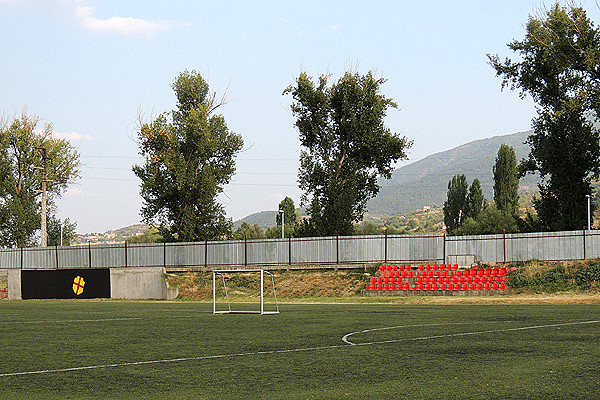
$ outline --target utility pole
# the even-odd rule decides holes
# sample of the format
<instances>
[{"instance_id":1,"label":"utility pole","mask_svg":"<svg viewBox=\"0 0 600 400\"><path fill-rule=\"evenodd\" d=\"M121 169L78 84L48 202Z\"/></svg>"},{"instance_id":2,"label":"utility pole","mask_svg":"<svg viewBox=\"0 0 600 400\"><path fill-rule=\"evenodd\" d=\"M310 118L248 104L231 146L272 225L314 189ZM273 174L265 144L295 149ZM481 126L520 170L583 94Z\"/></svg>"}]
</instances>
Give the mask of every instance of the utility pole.
<instances>
[{"instance_id":1,"label":"utility pole","mask_svg":"<svg viewBox=\"0 0 600 400\"><path fill-rule=\"evenodd\" d=\"M40 247L47 247L47 210L46 212L47 204L47 182L48 184L47 175L47 160L48 160L46 148L39 148L42 152L42 182L41 180L42 185L41 194L42 194L41 207L41 240Z\"/></svg>"}]
</instances>

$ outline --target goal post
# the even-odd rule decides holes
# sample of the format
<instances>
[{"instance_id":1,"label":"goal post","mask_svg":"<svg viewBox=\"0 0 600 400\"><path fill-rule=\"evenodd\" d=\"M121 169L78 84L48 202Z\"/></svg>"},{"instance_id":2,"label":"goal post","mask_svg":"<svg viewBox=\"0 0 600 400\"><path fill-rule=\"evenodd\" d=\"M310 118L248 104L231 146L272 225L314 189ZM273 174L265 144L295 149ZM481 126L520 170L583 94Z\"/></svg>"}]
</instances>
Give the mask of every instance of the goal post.
<instances>
[{"instance_id":1,"label":"goal post","mask_svg":"<svg viewBox=\"0 0 600 400\"><path fill-rule=\"evenodd\" d=\"M272 273L263 269L221 269L221 270L212 270L212 280L213 286L212 290L213 294L213 314L242 313L259 314L263 315L268 314L279 314L279 310L278 305L275 288L274 277ZM227 287L227 281L224 275L235 274L239 273L254 273L260 275L260 288L259 292L260 302L260 308L256 309L244 310L232 308ZM264 300L265 290L265 274L269 276L275 305L275 310L265 310L265 304ZM217 309L217 291L222 286L227 307L226 309Z\"/></svg>"}]
</instances>

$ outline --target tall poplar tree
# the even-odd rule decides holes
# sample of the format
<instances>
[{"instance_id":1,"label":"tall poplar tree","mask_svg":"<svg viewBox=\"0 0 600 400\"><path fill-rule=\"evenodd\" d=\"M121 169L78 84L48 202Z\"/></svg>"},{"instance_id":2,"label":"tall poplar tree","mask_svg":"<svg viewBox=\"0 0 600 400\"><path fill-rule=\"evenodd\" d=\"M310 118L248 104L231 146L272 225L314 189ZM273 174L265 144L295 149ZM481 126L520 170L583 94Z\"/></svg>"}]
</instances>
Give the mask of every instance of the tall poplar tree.
<instances>
[{"instance_id":1,"label":"tall poplar tree","mask_svg":"<svg viewBox=\"0 0 600 400\"><path fill-rule=\"evenodd\" d=\"M520 90L522 96L530 94L538 106L538 117L533 120L533 133L527 141L531 148L529 156L520 166L521 173L537 172L541 175L540 197L533 201L543 230L566 230L583 228L586 220L586 196L592 193L591 182L600 176L600 131L596 128L600 110L600 32L588 18L584 9L572 5L564 7L557 3L552 7L539 15L529 17L524 40L511 42L508 47L522 57L517 63L507 58L503 63L497 55L488 55L492 66L503 80L502 86Z\"/></svg>"},{"instance_id":2,"label":"tall poplar tree","mask_svg":"<svg viewBox=\"0 0 600 400\"><path fill-rule=\"evenodd\" d=\"M448 185L447 199L443 206L444 220L447 230L450 234L454 234L460 228L467 217L466 212L467 209L468 187L465 174L460 174L458 175L454 175Z\"/></svg>"},{"instance_id":3,"label":"tall poplar tree","mask_svg":"<svg viewBox=\"0 0 600 400\"><path fill-rule=\"evenodd\" d=\"M406 150L413 144L408 139L393 132L383 124L388 108L397 108L396 103L380 93L380 87L386 80L375 78L370 71L365 75L347 72L336 82L329 85L328 76L322 75L316 83L303 71L294 84L285 90L283 94L291 94L294 100L291 107L300 135L300 142L303 147L300 157L299 184L304 193L300 203L309 205L306 210L311 219L302 225L302 234L319 236L340 234L349 236L353 231L353 224L362 219L368 200L379 192L378 177L390 179L395 161L407 159Z\"/></svg>"},{"instance_id":4,"label":"tall poplar tree","mask_svg":"<svg viewBox=\"0 0 600 400\"><path fill-rule=\"evenodd\" d=\"M47 123L42 129L38 129L39 118L24 113L11 121L0 121L0 247L25 247L37 244L37 234L41 227L41 194L45 153L47 209L52 210L55 200L79 177L79 153L69 142L52 136L53 125Z\"/></svg>"},{"instance_id":5,"label":"tall poplar tree","mask_svg":"<svg viewBox=\"0 0 600 400\"><path fill-rule=\"evenodd\" d=\"M493 167L494 193L494 201L498 210L516 218L518 217L519 196L518 194L519 180L516 156L513 148L503 143L498 152L495 163Z\"/></svg>"},{"instance_id":6,"label":"tall poplar tree","mask_svg":"<svg viewBox=\"0 0 600 400\"><path fill-rule=\"evenodd\" d=\"M163 113L151 123L142 123L138 134L140 153L145 159L145 164L133 166L133 171L141 180L141 193L143 200L142 216L145 222L157 225L160 234L166 241L195 241L221 238L231 232L232 221L226 218L223 206L217 202L217 195L221 193L235 171L235 158L243 145L242 137L228 129L223 116L214 113L224 102L217 101L215 93L210 91L207 83L198 73L185 71L176 78L172 86L177 98L177 109L169 113Z\"/></svg>"}]
</instances>

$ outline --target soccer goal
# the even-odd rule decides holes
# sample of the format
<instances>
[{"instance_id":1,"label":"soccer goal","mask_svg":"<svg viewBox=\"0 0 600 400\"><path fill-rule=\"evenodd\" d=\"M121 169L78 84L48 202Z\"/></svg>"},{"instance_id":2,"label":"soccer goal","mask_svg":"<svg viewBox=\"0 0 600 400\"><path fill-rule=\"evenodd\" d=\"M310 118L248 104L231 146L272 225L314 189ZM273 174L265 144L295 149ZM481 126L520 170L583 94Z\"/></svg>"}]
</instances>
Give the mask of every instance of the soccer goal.
<instances>
[{"instance_id":1,"label":"soccer goal","mask_svg":"<svg viewBox=\"0 0 600 400\"><path fill-rule=\"evenodd\" d=\"M212 270L213 292L213 314L237 313L268 314L279 314L279 311L275 289L274 278L272 273L263 269L232 269L228 270ZM243 308L238 303L232 307L228 291L228 285L231 289L234 285L237 285L237 291L242 290L248 294L247 298L255 298L260 300L260 305L258 302L252 303L245 303ZM269 310L265 310L265 303L264 299L265 291L265 285L272 287L274 303L268 305ZM265 274L270 276L270 286L265 280ZM222 303L226 303L226 309L225 307Z\"/></svg>"}]
</instances>

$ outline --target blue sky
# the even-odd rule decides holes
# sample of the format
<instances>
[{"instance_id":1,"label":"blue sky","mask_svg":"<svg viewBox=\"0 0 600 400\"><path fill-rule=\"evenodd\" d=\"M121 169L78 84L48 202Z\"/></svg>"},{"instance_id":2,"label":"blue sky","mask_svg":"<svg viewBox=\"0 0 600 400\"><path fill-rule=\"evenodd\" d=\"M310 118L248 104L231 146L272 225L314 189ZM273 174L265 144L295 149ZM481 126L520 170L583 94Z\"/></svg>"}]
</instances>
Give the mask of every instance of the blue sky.
<instances>
[{"instance_id":1,"label":"blue sky","mask_svg":"<svg viewBox=\"0 0 600 400\"><path fill-rule=\"evenodd\" d=\"M486 53L515 57L505 47L510 40L523 38L526 19L544 4L540 1L517 0L499 1L262 1L186 1L0 0L0 115L10 119L23 110L53 124L57 136L67 137L81 151L82 179L59 199L57 215L78 222L78 232L98 232L140 222L139 181L131 171L131 165L142 162L135 140L139 115L145 121L176 106L171 83L185 69L199 71L219 95L228 89L230 101L219 110L231 130L243 136L246 148L238 157L236 174L220 198L230 218L238 219L257 211L274 210L285 196L291 196L298 205L301 194L296 182L300 146L289 106L292 98L281 94L303 70L315 78L329 72L335 80L349 67L364 73L370 70L387 80L381 91L398 102L399 110L390 110L385 123L393 130L415 141L409 155L411 161L478 139L528 130L536 109L530 99L521 100L518 94L500 90L500 82L487 62ZM593 21L600 21L600 10L595 0L579 1Z\"/></svg>"}]
</instances>

